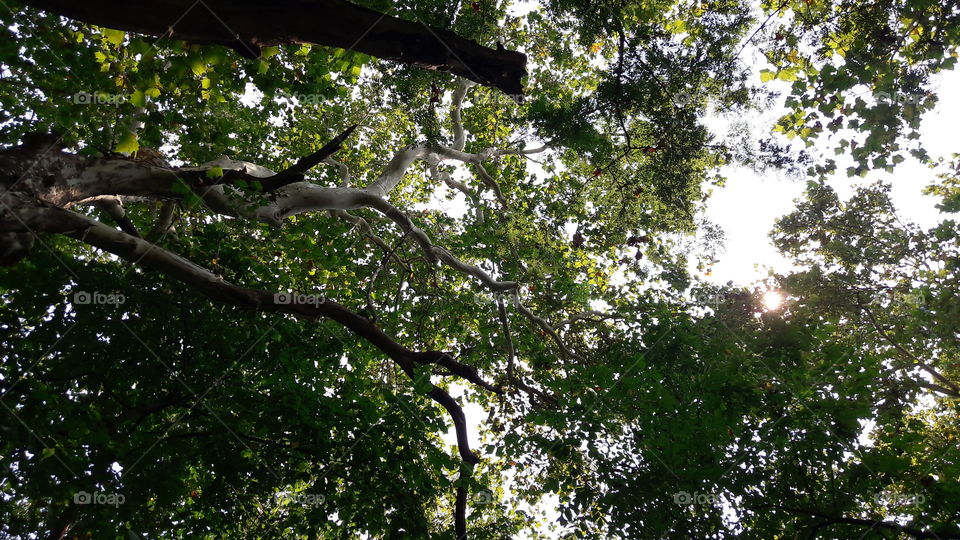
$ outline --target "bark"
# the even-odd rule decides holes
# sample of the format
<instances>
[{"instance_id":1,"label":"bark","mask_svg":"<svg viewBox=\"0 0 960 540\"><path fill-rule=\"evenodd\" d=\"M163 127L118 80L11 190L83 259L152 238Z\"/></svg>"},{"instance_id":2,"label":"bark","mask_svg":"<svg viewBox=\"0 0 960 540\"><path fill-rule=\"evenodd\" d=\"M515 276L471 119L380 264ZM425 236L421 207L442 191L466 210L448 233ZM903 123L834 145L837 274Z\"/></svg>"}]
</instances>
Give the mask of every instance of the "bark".
<instances>
[{"instance_id":1,"label":"bark","mask_svg":"<svg viewBox=\"0 0 960 540\"><path fill-rule=\"evenodd\" d=\"M468 479L462 471L457 480L457 484L454 519L455 521L455 534L457 540L467 540L466 513L468 494L468 490L466 484Z\"/></svg>"},{"instance_id":2,"label":"bark","mask_svg":"<svg viewBox=\"0 0 960 540\"><path fill-rule=\"evenodd\" d=\"M470 154L443 147L432 148L425 145L411 145L400 151L389 163L382 174L364 189L345 187L329 188L303 181L285 183L286 173L279 174L255 164L223 157L198 167L165 168L123 159L92 158L56 151L39 153L24 147L13 148L0 152L0 170L16 181L10 192L28 194L52 206L66 207L104 196L133 196L158 199L180 199L187 190L193 190L214 213L257 220L279 228L287 217L307 212L371 208L383 214L417 242L429 260L442 262L457 271L475 278L491 291L498 292L516 289L517 281L498 281L477 266L461 261L447 250L437 245L401 211L385 198L396 186L411 164L432 154L460 161L475 162L521 151L490 149L478 154ZM243 193L230 185L237 180L260 181L266 189L277 178L281 179L266 204L246 201ZM224 169L224 176L212 184L206 173L213 167ZM14 252L11 259L24 250Z\"/></svg>"},{"instance_id":3,"label":"bark","mask_svg":"<svg viewBox=\"0 0 960 540\"><path fill-rule=\"evenodd\" d=\"M522 78L525 74L526 55L513 51L487 48L447 30L377 12L342 0L275 0L271 2L214 0L150 0L135 2L112 0L25 0L25 4L80 21L110 28L189 41L202 44L217 44L231 47L245 57L258 58L262 47L286 43L310 43L353 50L376 57L440 71L447 71L512 95L522 95Z\"/></svg>"},{"instance_id":4,"label":"bark","mask_svg":"<svg viewBox=\"0 0 960 540\"><path fill-rule=\"evenodd\" d=\"M96 202L94 205L105 213L126 233L137 237L141 236L132 221L127 216L119 197L107 197Z\"/></svg>"}]
</instances>

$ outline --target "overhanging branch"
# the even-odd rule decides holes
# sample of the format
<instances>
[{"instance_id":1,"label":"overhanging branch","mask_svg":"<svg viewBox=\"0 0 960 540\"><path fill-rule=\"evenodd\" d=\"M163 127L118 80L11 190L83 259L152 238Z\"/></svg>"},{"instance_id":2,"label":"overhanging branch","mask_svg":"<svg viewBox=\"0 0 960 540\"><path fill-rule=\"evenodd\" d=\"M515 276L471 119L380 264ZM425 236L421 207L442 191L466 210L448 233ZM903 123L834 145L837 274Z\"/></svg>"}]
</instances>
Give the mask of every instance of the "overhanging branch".
<instances>
[{"instance_id":1,"label":"overhanging branch","mask_svg":"<svg viewBox=\"0 0 960 540\"><path fill-rule=\"evenodd\" d=\"M245 57L258 58L263 47L288 43L310 43L352 50L382 59L400 62L438 71L446 71L514 95L522 94L522 79L526 72L526 55L500 48L491 49L446 30L382 13L341 0L276 0L269 2L250 0L147 0L136 2L116 0L25 0L25 4L76 20L115 29L188 41L193 43L229 46Z\"/></svg>"}]
</instances>

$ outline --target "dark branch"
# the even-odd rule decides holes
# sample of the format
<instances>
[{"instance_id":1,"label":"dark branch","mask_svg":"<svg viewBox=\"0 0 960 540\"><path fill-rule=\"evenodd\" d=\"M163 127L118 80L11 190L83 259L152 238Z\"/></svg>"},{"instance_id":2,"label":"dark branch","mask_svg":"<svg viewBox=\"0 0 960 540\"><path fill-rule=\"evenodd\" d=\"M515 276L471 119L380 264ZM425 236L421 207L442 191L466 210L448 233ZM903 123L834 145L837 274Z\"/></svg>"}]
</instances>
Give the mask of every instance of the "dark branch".
<instances>
[{"instance_id":1,"label":"dark branch","mask_svg":"<svg viewBox=\"0 0 960 540\"><path fill-rule=\"evenodd\" d=\"M333 320L376 347L393 360L412 380L415 376L415 365L437 363L488 389L493 388L480 379L473 368L457 362L446 354L434 351L416 352L400 345L368 319L331 300L323 298L300 299L295 295L285 295L238 286L209 271L173 253L139 238L132 236L70 211L57 208L38 207L23 211L18 225L8 222L7 227L18 233L24 226L39 231L60 233L113 254L134 264L155 270L184 283L214 300L245 309L292 314L297 317L313 320L323 317ZM465 416L459 404L444 390L434 385L427 395L446 409L456 428L459 452L463 461L474 465L480 459L470 450Z\"/></svg>"},{"instance_id":2,"label":"dark branch","mask_svg":"<svg viewBox=\"0 0 960 540\"><path fill-rule=\"evenodd\" d=\"M348 138L357 127L355 123L349 127L339 135L330 141L320 149L313 153L300 159L296 164L277 174L280 175L294 173L303 173L321 163L339 149L344 141Z\"/></svg>"},{"instance_id":3,"label":"dark branch","mask_svg":"<svg viewBox=\"0 0 960 540\"><path fill-rule=\"evenodd\" d=\"M454 515L455 519L455 534L457 540L466 540L467 536L466 521L466 510L468 494L467 480L468 478L462 470L457 480L457 485L455 507Z\"/></svg>"},{"instance_id":4,"label":"dark branch","mask_svg":"<svg viewBox=\"0 0 960 540\"><path fill-rule=\"evenodd\" d=\"M355 123L314 153L302 158L294 165L285 170L278 173L274 176L266 178L260 180L263 192L271 192L289 184L303 180L305 172L321 163L341 148L344 141L350 136L357 126Z\"/></svg>"},{"instance_id":5,"label":"dark branch","mask_svg":"<svg viewBox=\"0 0 960 540\"><path fill-rule=\"evenodd\" d=\"M105 27L187 41L192 43L229 46L246 58L259 58L262 47L288 43L309 43L352 50L379 58L414 65L431 70L451 72L484 85L498 88L508 94L522 95L522 79L526 72L526 56L519 52L485 47L450 31L382 13L341 0L275 0L271 2L248 0L147 0L136 2L113 0L25 0L25 4L70 18Z\"/></svg>"}]
</instances>

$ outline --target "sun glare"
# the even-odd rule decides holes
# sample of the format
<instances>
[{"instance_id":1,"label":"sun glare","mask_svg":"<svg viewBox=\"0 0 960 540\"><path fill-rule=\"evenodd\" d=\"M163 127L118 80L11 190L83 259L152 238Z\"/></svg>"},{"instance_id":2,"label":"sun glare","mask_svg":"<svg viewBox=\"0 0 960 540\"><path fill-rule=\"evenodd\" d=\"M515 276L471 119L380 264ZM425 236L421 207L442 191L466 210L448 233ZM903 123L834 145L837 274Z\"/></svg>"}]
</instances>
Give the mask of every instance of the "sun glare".
<instances>
[{"instance_id":1,"label":"sun glare","mask_svg":"<svg viewBox=\"0 0 960 540\"><path fill-rule=\"evenodd\" d=\"M763 304L767 311L775 311L781 308L784 300L782 293L770 290L764 293L762 300Z\"/></svg>"}]
</instances>

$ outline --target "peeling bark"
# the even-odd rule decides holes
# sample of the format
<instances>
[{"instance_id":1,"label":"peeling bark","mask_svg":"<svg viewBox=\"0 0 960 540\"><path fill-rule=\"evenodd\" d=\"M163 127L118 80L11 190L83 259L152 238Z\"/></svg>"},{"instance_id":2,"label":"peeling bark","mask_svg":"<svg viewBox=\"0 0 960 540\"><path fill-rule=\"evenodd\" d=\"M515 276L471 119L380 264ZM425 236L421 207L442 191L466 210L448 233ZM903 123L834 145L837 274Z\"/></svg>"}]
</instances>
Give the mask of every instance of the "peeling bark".
<instances>
[{"instance_id":1,"label":"peeling bark","mask_svg":"<svg viewBox=\"0 0 960 540\"><path fill-rule=\"evenodd\" d=\"M262 47L286 43L310 43L353 50L379 58L410 64L437 71L447 71L512 95L522 94L522 78L526 73L526 55L500 48L487 48L447 30L377 12L342 0L276 0L272 2L212 0L197 3L193 0L148 0L137 2L110 0L25 0L25 4L73 19L110 28L189 41L193 43L227 45L246 58L260 57Z\"/></svg>"}]
</instances>

